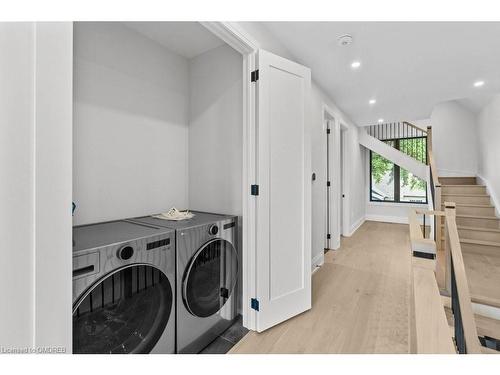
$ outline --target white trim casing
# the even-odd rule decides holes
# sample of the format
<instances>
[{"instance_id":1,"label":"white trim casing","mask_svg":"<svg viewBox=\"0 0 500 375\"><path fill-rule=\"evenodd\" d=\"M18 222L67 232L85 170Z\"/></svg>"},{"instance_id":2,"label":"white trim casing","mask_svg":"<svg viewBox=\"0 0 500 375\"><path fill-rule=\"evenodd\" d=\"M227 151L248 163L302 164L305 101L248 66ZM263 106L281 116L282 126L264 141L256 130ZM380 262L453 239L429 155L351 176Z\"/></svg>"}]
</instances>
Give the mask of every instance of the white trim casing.
<instances>
[{"instance_id":1,"label":"white trim casing","mask_svg":"<svg viewBox=\"0 0 500 375\"><path fill-rule=\"evenodd\" d=\"M327 105L324 102L322 107L323 113L323 123L330 122L331 138L329 157L329 161L331 185L329 203L330 201L330 232L332 236L330 243L330 249L340 249L340 236L345 234L341 231L347 232L351 226L350 221L350 203L348 195L344 200L342 197L343 192L347 193L350 185L350 175L348 172L348 157L347 140L349 128L339 120L342 116ZM341 218L339 206L342 205L342 216ZM340 153L341 149L343 153L342 159ZM342 149L340 146L340 142L343 142ZM342 187L338 182L342 180ZM342 160L343 165L340 164Z\"/></svg>"},{"instance_id":2,"label":"white trim casing","mask_svg":"<svg viewBox=\"0 0 500 375\"><path fill-rule=\"evenodd\" d=\"M67 353L71 353L72 335L72 315L71 311L72 291L72 256L71 252L72 224L71 208L72 192L72 151L73 69L73 26L71 22L42 22L34 24L35 52L34 128L35 132L34 153L34 216L35 220L34 233L34 286L34 329L33 344L36 348L53 346L64 347Z\"/></svg>"},{"instance_id":3,"label":"white trim casing","mask_svg":"<svg viewBox=\"0 0 500 375\"><path fill-rule=\"evenodd\" d=\"M346 237L346 233L350 233L350 202L348 198L348 194L350 186L350 180L348 170L348 154L347 150L349 133L349 127L344 124L340 121L340 140L342 143L341 149L343 154L341 159L342 165L342 188L339 194L339 199L342 206L342 216L340 219L342 223L342 229L340 234Z\"/></svg>"},{"instance_id":4,"label":"white trim casing","mask_svg":"<svg viewBox=\"0 0 500 375\"><path fill-rule=\"evenodd\" d=\"M243 148L242 183L243 188L242 211L242 242L241 246L242 260L242 310L243 324L247 329L256 330L256 312L250 308L250 299L256 297L256 204L255 197L250 194L250 185L256 182L256 87L250 82L251 72L256 68L256 53L259 47L257 42L234 22L201 22L201 24L233 48L242 54L243 59L242 73L243 77Z\"/></svg>"}]
</instances>

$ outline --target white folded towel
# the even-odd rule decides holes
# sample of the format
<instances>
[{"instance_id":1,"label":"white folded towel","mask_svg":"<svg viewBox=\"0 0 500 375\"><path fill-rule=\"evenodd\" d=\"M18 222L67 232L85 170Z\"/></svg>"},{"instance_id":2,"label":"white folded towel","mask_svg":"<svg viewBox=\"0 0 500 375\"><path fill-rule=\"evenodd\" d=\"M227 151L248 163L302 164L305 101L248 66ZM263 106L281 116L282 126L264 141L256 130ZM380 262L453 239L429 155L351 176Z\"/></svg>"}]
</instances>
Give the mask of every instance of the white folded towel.
<instances>
[{"instance_id":1,"label":"white folded towel","mask_svg":"<svg viewBox=\"0 0 500 375\"><path fill-rule=\"evenodd\" d=\"M159 219L177 221L191 219L195 215L188 210L182 211L180 211L174 207L173 207L167 212L152 216Z\"/></svg>"}]
</instances>

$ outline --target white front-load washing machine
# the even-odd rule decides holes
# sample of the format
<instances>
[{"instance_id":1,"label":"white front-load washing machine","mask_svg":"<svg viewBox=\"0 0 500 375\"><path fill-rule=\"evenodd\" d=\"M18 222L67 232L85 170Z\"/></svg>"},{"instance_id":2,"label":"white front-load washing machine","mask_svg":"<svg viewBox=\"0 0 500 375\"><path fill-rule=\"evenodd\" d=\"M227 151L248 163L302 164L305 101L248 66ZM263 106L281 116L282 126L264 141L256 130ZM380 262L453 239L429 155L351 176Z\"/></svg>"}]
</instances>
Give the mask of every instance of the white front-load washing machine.
<instances>
[{"instance_id":1,"label":"white front-load washing machine","mask_svg":"<svg viewBox=\"0 0 500 375\"><path fill-rule=\"evenodd\" d=\"M131 219L135 221L156 226L164 225L176 230L177 276L177 350L180 353L198 353L231 325L237 316L237 283L239 271L239 263L236 244L238 227L236 216L223 215L193 211L195 216L190 220L174 221L159 219L151 216Z\"/></svg>"},{"instance_id":2,"label":"white front-load washing machine","mask_svg":"<svg viewBox=\"0 0 500 375\"><path fill-rule=\"evenodd\" d=\"M121 220L96 224L73 227L73 353L162 353L166 354L175 352L175 231L167 228Z\"/></svg>"}]
</instances>

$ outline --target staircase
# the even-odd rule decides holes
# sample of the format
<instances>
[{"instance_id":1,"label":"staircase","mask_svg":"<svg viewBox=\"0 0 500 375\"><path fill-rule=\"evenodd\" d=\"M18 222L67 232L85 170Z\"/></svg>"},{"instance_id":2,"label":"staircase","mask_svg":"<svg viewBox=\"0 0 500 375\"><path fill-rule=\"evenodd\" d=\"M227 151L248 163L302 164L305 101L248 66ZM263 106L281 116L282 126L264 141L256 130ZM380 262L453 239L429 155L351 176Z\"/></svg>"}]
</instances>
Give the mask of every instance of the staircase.
<instances>
[{"instance_id":1,"label":"staircase","mask_svg":"<svg viewBox=\"0 0 500 375\"><path fill-rule=\"evenodd\" d=\"M471 296L473 302L484 305L500 309L500 220L496 215L496 211L487 192L486 187L478 184L475 177L439 177L442 188L442 202L456 202L456 220ZM444 249L444 229L442 232L441 241ZM443 229L445 224L441 223Z\"/></svg>"}]
</instances>

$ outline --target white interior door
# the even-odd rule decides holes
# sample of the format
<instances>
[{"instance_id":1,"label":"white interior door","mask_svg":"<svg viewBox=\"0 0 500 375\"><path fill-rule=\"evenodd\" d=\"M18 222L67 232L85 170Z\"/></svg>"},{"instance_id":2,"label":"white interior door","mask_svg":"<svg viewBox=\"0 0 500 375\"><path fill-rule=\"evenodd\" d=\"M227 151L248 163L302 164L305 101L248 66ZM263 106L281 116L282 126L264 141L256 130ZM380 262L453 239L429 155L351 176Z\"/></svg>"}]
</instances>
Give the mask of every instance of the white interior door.
<instances>
[{"instance_id":1,"label":"white interior door","mask_svg":"<svg viewBox=\"0 0 500 375\"><path fill-rule=\"evenodd\" d=\"M258 305L256 316L256 329L260 332L285 320L311 308L311 168L310 133L306 125L310 94L311 74L308 68L260 49L258 56L259 77L257 83L257 125L258 129L257 144L257 177L259 188L257 200L256 286Z\"/></svg>"}]
</instances>

